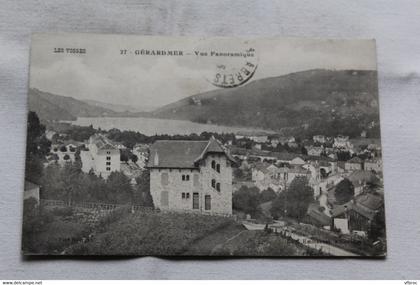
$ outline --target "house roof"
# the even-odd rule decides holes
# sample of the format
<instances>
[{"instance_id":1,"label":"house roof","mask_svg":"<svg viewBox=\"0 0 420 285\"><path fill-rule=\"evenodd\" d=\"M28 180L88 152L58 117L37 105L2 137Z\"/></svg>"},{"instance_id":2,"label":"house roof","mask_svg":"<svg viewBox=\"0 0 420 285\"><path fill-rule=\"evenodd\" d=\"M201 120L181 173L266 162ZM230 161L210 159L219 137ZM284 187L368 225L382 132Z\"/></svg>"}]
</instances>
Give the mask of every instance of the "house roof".
<instances>
[{"instance_id":1,"label":"house roof","mask_svg":"<svg viewBox=\"0 0 420 285\"><path fill-rule=\"evenodd\" d=\"M353 158L347 161L347 163L362 163L362 160L358 157L353 157Z\"/></svg>"},{"instance_id":2,"label":"house roof","mask_svg":"<svg viewBox=\"0 0 420 285\"><path fill-rule=\"evenodd\" d=\"M330 225L330 217L327 216L327 215L320 211L320 207L319 205L315 203L311 203L308 208L307 212L307 216L308 215L319 223L324 226Z\"/></svg>"},{"instance_id":3,"label":"house roof","mask_svg":"<svg viewBox=\"0 0 420 285\"><path fill-rule=\"evenodd\" d=\"M94 134L90 139L91 143L95 144L96 145L98 149L117 149L111 141L103 135L99 134Z\"/></svg>"},{"instance_id":4,"label":"house roof","mask_svg":"<svg viewBox=\"0 0 420 285\"><path fill-rule=\"evenodd\" d=\"M150 158L147 167L154 168L197 168L197 162L205 158L206 154L211 153L221 153L226 155L230 161L235 161L226 150L222 147L220 143L213 138L208 141L199 141L177 140L159 140L152 144L150 148L151 160Z\"/></svg>"},{"instance_id":5,"label":"house roof","mask_svg":"<svg viewBox=\"0 0 420 285\"><path fill-rule=\"evenodd\" d=\"M373 219L376 214L378 209L383 206L383 198L381 195L368 193L369 194L363 194L358 196L353 200L343 205L336 206L332 211L332 217L336 217L341 215L345 212L346 206L348 211L352 210L365 217L369 219Z\"/></svg>"},{"instance_id":6,"label":"house roof","mask_svg":"<svg viewBox=\"0 0 420 285\"><path fill-rule=\"evenodd\" d=\"M41 187L40 186L29 181L25 180L24 189L24 191L28 191L34 189Z\"/></svg>"},{"instance_id":7,"label":"house roof","mask_svg":"<svg viewBox=\"0 0 420 285\"><path fill-rule=\"evenodd\" d=\"M356 171L355 171L348 176L348 178L355 186L361 184L368 183L375 184L379 182L379 179L373 172L369 171L362 170L358 170Z\"/></svg>"}]
</instances>

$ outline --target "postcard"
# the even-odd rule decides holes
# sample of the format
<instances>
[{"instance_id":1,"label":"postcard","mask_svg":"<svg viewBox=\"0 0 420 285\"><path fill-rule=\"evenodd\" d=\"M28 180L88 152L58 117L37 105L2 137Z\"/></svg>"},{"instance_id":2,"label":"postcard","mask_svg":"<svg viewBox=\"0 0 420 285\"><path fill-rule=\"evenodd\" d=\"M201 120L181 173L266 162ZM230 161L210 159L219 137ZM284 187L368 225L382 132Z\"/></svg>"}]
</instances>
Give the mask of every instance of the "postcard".
<instances>
[{"instance_id":1,"label":"postcard","mask_svg":"<svg viewBox=\"0 0 420 285\"><path fill-rule=\"evenodd\" d=\"M375 40L280 38L175 37L63 33L59 34L33 34L31 48L22 247L24 255L234 256L337 256L386 257L386 238L376 53Z\"/></svg>"}]
</instances>

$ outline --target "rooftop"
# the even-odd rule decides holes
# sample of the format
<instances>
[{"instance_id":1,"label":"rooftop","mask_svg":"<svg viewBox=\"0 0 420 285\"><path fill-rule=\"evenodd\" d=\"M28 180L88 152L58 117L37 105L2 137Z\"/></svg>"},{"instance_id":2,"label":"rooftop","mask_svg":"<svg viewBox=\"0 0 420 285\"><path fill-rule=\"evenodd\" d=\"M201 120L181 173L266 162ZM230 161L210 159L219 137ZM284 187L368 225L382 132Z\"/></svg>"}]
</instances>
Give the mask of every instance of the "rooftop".
<instances>
[{"instance_id":1,"label":"rooftop","mask_svg":"<svg viewBox=\"0 0 420 285\"><path fill-rule=\"evenodd\" d=\"M150 148L151 160L150 158L147 166L151 168L197 168L197 162L204 158L209 153L218 153L225 154L232 162L234 160L217 140L213 138L207 141L170 140L159 140L152 144Z\"/></svg>"},{"instance_id":2,"label":"rooftop","mask_svg":"<svg viewBox=\"0 0 420 285\"><path fill-rule=\"evenodd\" d=\"M116 147L114 145L108 138L101 134L94 134L94 135L90 137L90 143L94 144L96 145L98 149L116 149Z\"/></svg>"}]
</instances>

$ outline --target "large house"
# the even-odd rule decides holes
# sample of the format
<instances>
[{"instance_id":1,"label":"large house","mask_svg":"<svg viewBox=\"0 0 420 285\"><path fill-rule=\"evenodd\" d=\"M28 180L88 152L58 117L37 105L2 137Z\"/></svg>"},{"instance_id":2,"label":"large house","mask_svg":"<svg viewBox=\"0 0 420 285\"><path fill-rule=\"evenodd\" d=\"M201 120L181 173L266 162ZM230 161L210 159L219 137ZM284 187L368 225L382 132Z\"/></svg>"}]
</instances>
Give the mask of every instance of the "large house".
<instances>
[{"instance_id":1,"label":"large house","mask_svg":"<svg viewBox=\"0 0 420 285\"><path fill-rule=\"evenodd\" d=\"M362 170L362 166L363 162L359 157L353 157L353 158L345 162L345 170L347 171Z\"/></svg>"},{"instance_id":2,"label":"large house","mask_svg":"<svg viewBox=\"0 0 420 285\"><path fill-rule=\"evenodd\" d=\"M150 146L150 156L147 166L150 170L150 192L153 199L154 206L162 210L172 210L205 212L211 214L232 214L232 164L235 162L233 158L216 139L212 138L208 141L159 140Z\"/></svg>"},{"instance_id":3,"label":"large house","mask_svg":"<svg viewBox=\"0 0 420 285\"><path fill-rule=\"evenodd\" d=\"M371 228L373 222L377 215L383 214L384 201L382 195L378 194L366 193L368 194L359 195L349 202L343 205L338 206L332 210L333 226L341 231L342 233L347 234L353 231L363 233L364 236Z\"/></svg>"},{"instance_id":4,"label":"large house","mask_svg":"<svg viewBox=\"0 0 420 285\"><path fill-rule=\"evenodd\" d=\"M82 171L86 173L93 171L97 175L106 178L114 171L120 171L120 151L117 147L113 145L111 141L103 135L99 134L95 134L89 138L89 141L87 145L88 150L81 151L80 155L82 163Z\"/></svg>"}]
</instances>

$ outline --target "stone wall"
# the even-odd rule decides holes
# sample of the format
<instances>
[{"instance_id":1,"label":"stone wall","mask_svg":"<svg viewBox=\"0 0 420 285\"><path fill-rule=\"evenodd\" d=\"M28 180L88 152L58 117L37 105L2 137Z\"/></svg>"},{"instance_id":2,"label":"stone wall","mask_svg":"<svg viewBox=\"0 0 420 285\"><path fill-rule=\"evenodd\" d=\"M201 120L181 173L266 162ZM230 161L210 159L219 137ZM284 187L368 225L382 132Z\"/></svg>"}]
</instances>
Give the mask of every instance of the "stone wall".
<instances>
[{"instance_id":1,"label":"stone wall","mask_svg":"<svg viewBox=\"0 0 420 285\"><path fill-rule=\"evenodd\" d=\"M156 208L164 209L187 210L193 210L199 212L204 212L224 214L232 214L232 168L224 155L215 156L208 156L198 169L151 169L150 174L150 191ZM205 195L211 196L211 210L205 210ZM194 193L198 193L199 200L198 209L193 209L193 197ZM220 173L210 167L213 160L220 165ZM220 192L212 187L212 179L216 179L216 183L220 183ZM181 180L183 176L189 175L189 180ZM165 195L167 195L168 205L164 203L166 199ZM162 191L167 193L162 196Z\"/></svg>"}]
</instances>

